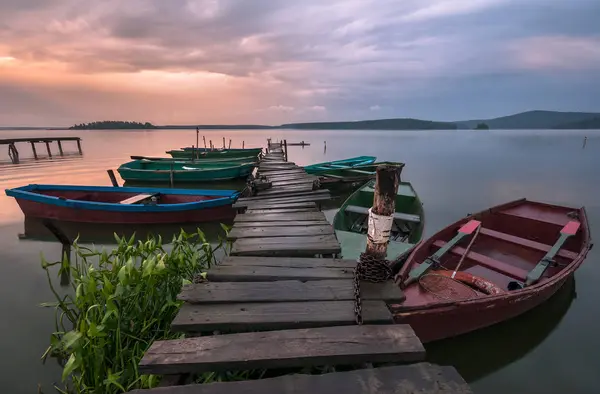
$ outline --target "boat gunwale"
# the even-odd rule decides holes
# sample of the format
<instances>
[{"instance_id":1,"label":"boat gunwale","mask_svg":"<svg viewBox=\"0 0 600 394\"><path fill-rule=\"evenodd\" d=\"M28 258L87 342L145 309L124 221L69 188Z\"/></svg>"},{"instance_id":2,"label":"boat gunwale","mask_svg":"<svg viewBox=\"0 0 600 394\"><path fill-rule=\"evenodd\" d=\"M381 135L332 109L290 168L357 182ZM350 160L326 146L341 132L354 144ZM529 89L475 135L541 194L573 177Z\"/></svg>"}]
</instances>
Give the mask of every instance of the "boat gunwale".
<instances>
[{"instance_id":1,"label":"boat gunwale","mask_svg":"<svg viewBox=\"0 0 600 394\"><path fill-rule=\"evenodd\" d=\"M200 209L218 207L231 204L239 197L240 193L232 190L210 190L178 189L148 188L121 187L117 188L109 187L60 185L43 185L31 184L26 186L5 190L7 196L13 197L18 200L20 199L50 205L68 208L90 210L97 210L123 212L171 212ZM87 201L72 199L66 199L33 192L37 190L52 190L102 192L145 193L161 193L167 195L179 195L214 196L219 198L181 203L148 205L111 203L95 201Z\"/></svg>"}]
</instances>

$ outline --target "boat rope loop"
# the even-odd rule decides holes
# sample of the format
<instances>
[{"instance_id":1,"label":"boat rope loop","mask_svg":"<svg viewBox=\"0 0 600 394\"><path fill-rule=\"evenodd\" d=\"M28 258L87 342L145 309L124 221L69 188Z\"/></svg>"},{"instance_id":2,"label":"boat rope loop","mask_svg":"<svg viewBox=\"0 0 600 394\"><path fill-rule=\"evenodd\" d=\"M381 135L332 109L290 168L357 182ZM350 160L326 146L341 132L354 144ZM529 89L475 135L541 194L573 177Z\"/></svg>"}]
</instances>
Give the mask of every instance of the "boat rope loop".
<instances>
[{"instance_id":1,"label":"boat rope loop","mask_svg":"<svg viewBox=\"0 0 600 394\"><path fill-rule=\"evenodd\" d=\"M362 302L360 296L360 281L363 280L376 283L384 282L388 280L392 277L392 272L390 260L380 259L364 253L361 253L354 271L354 276L353 280L354 284L354 308L356 323L361 326L363 322L362 315Z\"/></svg>"},{"instance_id":2,"label":"boat rope loop","mask_svg":"<svg viewBox=\"0 0 600 394\"><path fill-rule=\"evenodd\" d=\"M393 214L389 216L384 216L376 214L372 211L372 207L368 211L368 237L371 242L376 244L380 244L387 243L390 237L390 234L394 218L393 219Z\"/></svg>"}]
</instances>

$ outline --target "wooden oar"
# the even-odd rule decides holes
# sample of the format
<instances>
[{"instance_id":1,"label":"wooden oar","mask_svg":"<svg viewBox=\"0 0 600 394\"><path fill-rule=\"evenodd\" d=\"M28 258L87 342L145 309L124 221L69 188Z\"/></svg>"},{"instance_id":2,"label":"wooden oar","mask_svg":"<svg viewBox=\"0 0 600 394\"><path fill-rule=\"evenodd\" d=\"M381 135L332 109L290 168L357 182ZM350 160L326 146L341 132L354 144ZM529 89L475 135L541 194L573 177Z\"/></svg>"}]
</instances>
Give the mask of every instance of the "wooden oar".
<instances>
[{"instance_id":1,"label":"wooden oar","mask_svg":"<svg viewBox=\"0 0 600 394\"><path fill-rule=\"evenodd\" d=\"M538 263L535 268L528 273L525 284L527 286L536 283L541 277L549 266L554 263L554 257L562 247L565 241L570 237L576 234L580 226L580 222L576 221L570 221L561 229L559 238L553 246Z\"/></svg>"},{"instance_id":2,"label":"wooden oar","mask_svg":"<svg viewBox=\"0 0 600 394\"><path fill-rule=\"evenodd\" d=\"M482 223L476 220L475 220L471 220L460 228L454 238L447 243L435 253L427 258L419 265L409 272L407 279L403 283L403 288L416 281L430 269L435 265L436 266L440 265L439 259L449 251L465 237L473 233Z\"/></svg>"}]
</instances>

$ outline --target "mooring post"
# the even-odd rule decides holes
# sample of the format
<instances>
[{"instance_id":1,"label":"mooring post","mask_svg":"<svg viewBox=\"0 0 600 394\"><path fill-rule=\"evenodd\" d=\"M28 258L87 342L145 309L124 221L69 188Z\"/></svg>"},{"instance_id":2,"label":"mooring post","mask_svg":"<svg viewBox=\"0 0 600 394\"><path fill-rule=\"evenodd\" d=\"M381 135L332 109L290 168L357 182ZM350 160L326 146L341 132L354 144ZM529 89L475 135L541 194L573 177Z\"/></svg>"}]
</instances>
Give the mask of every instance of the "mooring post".
<instances>
[{"instance_id":1,"label":"mooring post","mask_svg":"<svg viewBox=\"0 0 600 394\"><path fill-rule=\"evenodd\" d=\"M213 149L213 147L212 140L209 140L209 144L211 152Z\"/></svg>"},{"instance_id":2,"label":"mooring post","mask_svg":"<svg viewBox=\"0 0 600 394\"><path fill-rule=\"evenodd\" d=\"M376 180L373 201L373 205L369 212L367 245L364 253L377 259L386 259L389 236L393 221L393 216L395 212L395 200L399 183L398 167L389 165L378 166L376 172Z\"/></svg>"},{"instance_id":3,"label":"mooring post","mask_svg":"<svg viewBox=\"0 0 600 394\"><path fill-rule=\"evenodd\" d=\"M83 155L82 150L81 143L80 139L77 139L76 142L77 142L78 150L80 155Z\"/></svg>"},{"instance_id":4,"label":"mooring post","mask_svg":"<svg viewBox=\"0 0 600 394\"><path fill-rule=\"evenodd\" d=\"M285 157L285 161L288 161L288 155L287 144L287 140L285 139L283 140L284 146L284 151Z\"/></svg>"},{"instance_id":5,"label":"mooring post","mask_svg":"<svg viewBox=\"0 0 600 394\"><path fill-rule=\"evenodd\" d=\"M112 169L108 169L107 172L111 181L112 186L115 187L119 187L119 185L116 179L116 177L113 170Z\"/></svg>"},{"instance_id":6,"label":"mooring post","mask_svg":"<svg viewBox=\"0 0 600 394\"><path fill-rule=\"evenodd\" d=\"M45 142L47 150L47 151L49 158L52 158L52 155L50 147L50 142L48 141Z\"/></svg>"},{"instance_id":7,"label":"mooring post","mask_svg":"<svg viewBox=\"0 0 600 394\"><path fill-rule=\"evenodd\" d=\"M225 149L226 148L226 144L225 137L223 137L223 149Z\"/></svg>"},{"instance_id":8,"label":"mooring post","mask_svg":"<svg viewBox=\"0 0 600 394\"><path fill-rule=\"evenodd\" d=\"M196 127L196 158L198 158L198 153L197 151L199 147L199 127Z\"/></svg>"},{"instance_id":9,"label":"mooring post","mask_svg":"<svg viewBox=\"0 0 600 394\"><path fill-rule=\"evenodd\" d=\"M232 141L230 138L229 141L228 149L231 149L231 145Z\"/></svg>"},{"instance_id":10,"label":"mooring post","mask_svg":"<svg viewBox=\"0 0 600 394\"><path fill-rule=\"evenodd\" d=\"M35 143L36 142L32 141L30 142L32 147L34 158L35 159L37 160L38 158L36 149L35 144Z\"/></svg>"},{"instance_id":11,"label":"mooring post","mask_svg":"<svg viewBox=\"0 0 600 394\"><path fill-rule=\"evenodd\" d=\"M64 151L63 153L62 145L60 140L57 141L58 145L59 151L60 156L64 156Z\"/></svg>"},{"instance_id":12,"label":"mooring post","mask_svg":"<svg viewBox=\"0 0 600 394\"><path fill-rule=\"evenodd\" d=\"M71 263L70 259L71 251L71 242L67 236L57 227L49 220L43 220L42 224L51 232L62 245L61 256L60 286L65 286L69 285L70 281L70 271Z\"/></svg>"},{"instance_id":13,"label":"mooring post","mask_svg":"<svg viewBox=\"0 0 600 394\"><path fill-rule=\"evenodd\" d=\"M205 151L207 147L206 142L205 136L203 134L203 139L204 147Z\"/></svg>"},{"instance_id":14,"label":"mooring post","mask_svg":"<svg viewBox=\"0 0 600 394\"><path fill-rule=\"evenodd\" d=\"M8 152L9 156L11 159L13 164L18 164L19 162L19 154L14 143L10 143L8 148Z\"/></svg>"},{"instance_id":15,"label":"mooring post","mask_svg":"<svg viewBox=\"0 0 600 394\"><path fill-rule=\"evenodd\" d=\"M174 180L173 167L173 163L171 160L170 165L170 187L173 188L174 186Z\"/></svg>"},{"instance_id":16,"label":"mooring post","mask_svg":"<svg viewBox=\"0 0 600 394\"><path fill-rule=\"evenodd\" d=\"M242 149L244 149L245 141L242 141Z\"/></svg>"}]
</instances>

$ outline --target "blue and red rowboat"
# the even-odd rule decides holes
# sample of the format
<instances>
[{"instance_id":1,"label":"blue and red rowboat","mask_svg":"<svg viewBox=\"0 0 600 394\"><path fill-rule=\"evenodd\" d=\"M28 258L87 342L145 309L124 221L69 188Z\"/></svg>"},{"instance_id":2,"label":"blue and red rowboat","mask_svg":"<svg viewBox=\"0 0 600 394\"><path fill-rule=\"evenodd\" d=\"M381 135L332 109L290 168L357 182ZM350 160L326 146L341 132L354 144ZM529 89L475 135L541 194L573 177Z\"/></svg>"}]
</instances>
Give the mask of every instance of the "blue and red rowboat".
<instances>
[{"instance_id":1,"label":"blue and red rowboat","mask_svg":"<svg viewBox=\"0 0 600 394\"><path fill-rule=\"evenodd\" d=\"M31 184L26 186L6 190L6 195L14 197L26 217L74 222L138 224L199 222L231 220L236 216L232 205L238 198L239 192L231 190L206 190L155 188L84 186L58 185L41 185Z\"/></svg>"},{"instance_id":2,"label":"blue and red rowboat","mask_svg":"<svg viewBox=\"0 0 600 394\"><path fill-rule=\"evenodd\" d=\"M447 227L416 246L401 269L396 279L403 289L406 299L402 303L390 305L396 323L410 324L423 343L455 336L495 324L517 316L539 305L556 293L581 265L592 246L589 227L585 209L553 205L522 199L471 215Z\"/></svg>"}]
</instances>

